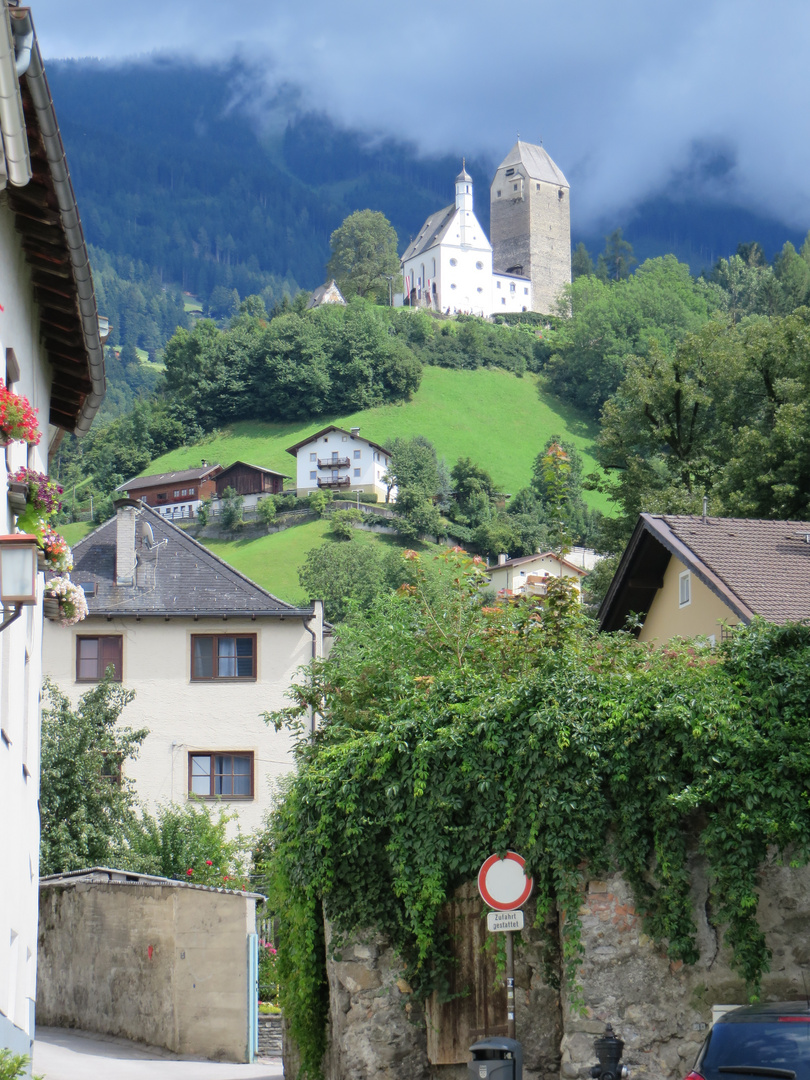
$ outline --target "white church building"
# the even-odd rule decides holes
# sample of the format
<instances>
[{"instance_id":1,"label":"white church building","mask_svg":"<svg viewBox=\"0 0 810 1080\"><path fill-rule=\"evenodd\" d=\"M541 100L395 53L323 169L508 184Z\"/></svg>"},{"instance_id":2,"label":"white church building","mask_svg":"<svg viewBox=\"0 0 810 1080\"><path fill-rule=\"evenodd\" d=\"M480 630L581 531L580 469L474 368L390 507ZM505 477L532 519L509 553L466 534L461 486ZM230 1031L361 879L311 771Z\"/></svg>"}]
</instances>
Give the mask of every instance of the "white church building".
<instances>
[{"instance_id":1,"label":"white church building","mask_svg":"<svg viewBox=\"0 0 810 1080\"><path fill-rule=\"evenodd\" d=\"M542 147L518 141L498 168L490 192L493 247L473 211L473 181L464 166L455 181L455 203L430 215L401 258L405 303L447 314L468 313L485 317L510 312L533 311L552 312L560 289L571 280L569 186L562 172Z\"/></svg>"}]
</instances>

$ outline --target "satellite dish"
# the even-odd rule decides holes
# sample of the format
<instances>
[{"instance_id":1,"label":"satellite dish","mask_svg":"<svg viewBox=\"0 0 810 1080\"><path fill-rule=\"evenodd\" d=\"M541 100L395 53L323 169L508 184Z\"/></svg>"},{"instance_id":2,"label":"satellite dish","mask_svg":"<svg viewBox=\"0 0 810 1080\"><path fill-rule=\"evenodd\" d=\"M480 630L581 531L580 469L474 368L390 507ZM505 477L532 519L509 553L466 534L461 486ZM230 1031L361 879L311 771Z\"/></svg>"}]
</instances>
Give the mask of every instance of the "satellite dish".
<instances>
[{"instance_id":1,"label":"satellite dish","mask_svg":"<svg viewBox=\"0 0 810 1080\"><path fill-rule=\"evenodd\" d=\"M155 546L154 534L150 523L144 522L143 526L144 530L144 542L149 550Z\"/></svg>"}]
</instances>

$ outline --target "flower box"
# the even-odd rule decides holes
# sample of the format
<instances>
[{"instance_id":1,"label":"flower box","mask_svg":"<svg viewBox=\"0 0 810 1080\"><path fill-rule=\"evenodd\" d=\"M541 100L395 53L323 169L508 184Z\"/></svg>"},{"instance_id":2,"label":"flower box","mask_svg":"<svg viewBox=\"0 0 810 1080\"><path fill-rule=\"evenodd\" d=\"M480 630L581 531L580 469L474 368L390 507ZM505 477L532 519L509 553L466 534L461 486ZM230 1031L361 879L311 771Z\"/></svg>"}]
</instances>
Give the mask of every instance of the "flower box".
<instances>
[{"instance_id":1,"label":"flower box","mask_svg":"<svg viewBox=\"0 0 810 1080\"><path fill-rule=\"evenodd\" d=\"M7 499L9 508L13 514L18 515L22 514L26 511L28 496L28 484L16 481L8 480L8 494Z\"/></svg>"},{"instance_id":2,"label":"flower box","mask_svg":"<svg viewBox=\"0 0 810 1080\"><path fill-rule=\"evenodd\" d=\"M58 621L61 617L60 603L58 597L54 594L46 593L43 599L43 616L49 620Z\"/></svg>"},{"instance_id":3,"label":"flower box","mask_svg":"<svg viewBox=\"0 0 810 1080\"><path fill-rule=\"evenodd\" d=\"M6 445L14 441L21 441L35 446L40 442L42 435L38 428L37 419L37 410L32 408L28 399L21 395L17 395L6 386L0 378L0 445Z\"/></svg>"}]
</instances>

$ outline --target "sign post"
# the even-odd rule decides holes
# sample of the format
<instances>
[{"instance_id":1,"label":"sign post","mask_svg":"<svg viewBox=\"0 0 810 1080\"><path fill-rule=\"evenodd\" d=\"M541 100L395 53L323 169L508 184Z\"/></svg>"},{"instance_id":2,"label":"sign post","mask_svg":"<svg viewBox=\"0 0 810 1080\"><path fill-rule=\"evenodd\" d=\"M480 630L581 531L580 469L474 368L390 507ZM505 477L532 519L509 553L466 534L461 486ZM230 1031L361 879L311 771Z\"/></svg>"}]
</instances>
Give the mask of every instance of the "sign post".
<instances>
[{"instance_id":1,"label":"sign post","mask_svg":"<svg viewBox=\"0 0 810 1080\"><path fill-rule=\"evenodd\" d=\"M510 1039L515 1039L515 991L513 931L523 929L524 917L521 908L530 895L533 887L533 879L525 874L525 860L515 852L508 851L504 859L494 853L481 866L478 876L479 893L486 904L493 909L487 916L488 929L493 932L506 932L506 943L507 1034Z\"/></svg>"}]
</instances>

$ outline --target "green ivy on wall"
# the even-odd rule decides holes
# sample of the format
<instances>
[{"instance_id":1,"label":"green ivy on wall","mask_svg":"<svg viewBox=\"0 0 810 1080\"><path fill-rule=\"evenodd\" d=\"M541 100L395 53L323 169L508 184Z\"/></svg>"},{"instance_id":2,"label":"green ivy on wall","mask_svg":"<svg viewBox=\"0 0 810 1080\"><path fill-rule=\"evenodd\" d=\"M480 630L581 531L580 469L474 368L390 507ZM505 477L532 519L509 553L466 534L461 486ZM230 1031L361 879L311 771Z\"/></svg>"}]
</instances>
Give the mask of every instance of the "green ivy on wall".
<instances>
[{"instance_id":1,"label":"green ivy on wall","mask_svg":"<svg viewBox=\"0 0 810 1080\"><path fill-rule=\"evenodd\" d=\"M630 634L599 635L563 581L552 581L546 598L480 606L481 567L461 553L450 553L444 576L417 574L417 582L343 625L335 651L297 688L298 706L270 719L289 725L314 706L326 721L316 737L298 742L298 769L263 841L271 904L282 920L279 963L282 1005L302 1054L302 1074L317 1078L324 1050L328 997L325 972L324 911L339 936L372 927L389 937L401 959L405 977L421 999L445 985L449 950L436 917L456 886L474 877L483 859L493 851L520 850L535 878L539 927L554 906L563 913L561 978L574 988L582 951L578 911L586 878L617 867L631 884L648 933L663 945L672 959L692 963L698 955L689 891L688 848L694 836L711 872L713 917L724 926L732 963L755 995L770 956L757 921L757 882L761 865L772 850L804 863L810 847L810 750L805 736L810 703L810 628L754 623L717 649L676 642L659 650L637 643Z\"/></svg>"}]
</instances>

